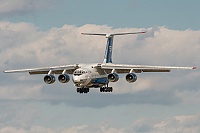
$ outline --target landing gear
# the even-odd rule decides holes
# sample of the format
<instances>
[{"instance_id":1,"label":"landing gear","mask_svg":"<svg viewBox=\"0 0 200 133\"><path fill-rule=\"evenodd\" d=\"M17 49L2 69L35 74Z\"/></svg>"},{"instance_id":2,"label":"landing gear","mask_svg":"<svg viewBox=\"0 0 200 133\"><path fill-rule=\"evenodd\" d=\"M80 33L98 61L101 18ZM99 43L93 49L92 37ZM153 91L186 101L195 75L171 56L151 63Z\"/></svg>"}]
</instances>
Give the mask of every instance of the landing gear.
<instances>
[{"instance_id":1,"label":"landing gear","mask_svg":"<svg viewBox=\"0 0 200 133\"><path fill-rule=\"evenodd\" d=\"M80 94L84 93L88 93L89 92L89 88L77 88L77 93L81 93Z\"/></svg>"},{"instance_id":2,"label":"landing gear","mask_svg":"<svg viewBox=\"0 0 200 133\"><path fill-rule=\"evenodd\" d=\"M100 92L112 92L113 90L113 88L111 87L101 87L100 90Z\"/></svg>"},{"instance_id":3,"label":"landing gear","mask_svg":"<svg viewBox=\"0 0 200 133\"><path fill-rule=\"evenodd\" d=\"M112 87L108 87L108 83L106 87L102 87L100 88L100 92L112 92L113 90L113 88Z\"/></svg>"}]
</instances>

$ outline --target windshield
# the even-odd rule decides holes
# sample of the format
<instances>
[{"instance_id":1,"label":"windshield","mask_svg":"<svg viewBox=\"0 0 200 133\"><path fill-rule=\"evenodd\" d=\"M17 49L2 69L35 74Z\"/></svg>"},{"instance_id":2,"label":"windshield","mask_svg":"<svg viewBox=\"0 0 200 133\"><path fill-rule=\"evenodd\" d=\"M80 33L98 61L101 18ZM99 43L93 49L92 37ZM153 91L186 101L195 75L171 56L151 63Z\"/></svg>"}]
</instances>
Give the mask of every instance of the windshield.
<instances>
[{"instance_id":1,"label":"windshield","mask_svg":"<svg viewBox=\"0 0 200 133\"><path fill-rule=\"evenodd\" d=\"M87 71L81 70L78 70L74 71L74 76L79 76L83 74L88 73Z\"/></svg>"}]
</instances>

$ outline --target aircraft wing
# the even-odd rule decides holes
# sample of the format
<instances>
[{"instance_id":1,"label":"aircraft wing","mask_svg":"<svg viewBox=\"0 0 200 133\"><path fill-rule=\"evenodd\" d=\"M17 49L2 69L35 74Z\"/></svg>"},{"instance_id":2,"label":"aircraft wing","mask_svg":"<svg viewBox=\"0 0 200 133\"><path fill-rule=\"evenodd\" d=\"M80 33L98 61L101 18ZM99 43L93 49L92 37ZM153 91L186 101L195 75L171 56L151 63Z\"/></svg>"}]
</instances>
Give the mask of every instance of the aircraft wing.
<instances>
[{"instance_id":1,"label":"aircraft wing","mask_svg":"<svg viewBox=\"0 0 200 133\"><path fill-rule=\"evenodd\" d=\"M37 74L48 74L51 70L51 74L62 74L63 70L64 71L69 74L72 74L75 69L79 68L78 64L74 64L76 65L64 65L60 66L46 67L34 68L26 69L10 70L3 71L6 73L10 73L23 72L29 72L30 75Z\"/></svg>"},{"instance_id":2,"label":"aircraft wing","mask_svg":"<svg viewBox=\"0 0 200 133\"><path fill-rule=\"evenodd\" d=\"M196 69L196 67L181 67L165 66L157 66L141 65L131 65L117 64L108 63L104 64L100 64L102 65L100 67L103 69L108 73L109 73L113 70L115 70L116 73L126 73L133 72L137 73L146 72L169 72L173 69L190 69L188 70Z\"/></svg>"}]
</instances>

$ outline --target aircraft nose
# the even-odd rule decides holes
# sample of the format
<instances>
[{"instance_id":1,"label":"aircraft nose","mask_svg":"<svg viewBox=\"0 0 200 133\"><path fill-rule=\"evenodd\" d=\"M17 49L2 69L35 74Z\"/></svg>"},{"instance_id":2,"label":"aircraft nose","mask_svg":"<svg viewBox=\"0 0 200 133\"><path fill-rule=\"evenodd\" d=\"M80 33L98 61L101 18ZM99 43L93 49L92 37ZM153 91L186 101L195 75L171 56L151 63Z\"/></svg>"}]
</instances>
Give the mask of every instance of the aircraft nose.
<instances>
[{"instance_id":1,"label":"aircraft nose","mask_svg":"<svg viewBox=\"0 0 200 133\"><path fill-rule=\"evenodd\" d=\"M80 78L74 77L73 78L73 82L75 83L79 83L80 82Z\"/></svg>"},{"instance_id":2,"label":"aircraft nose","mask_svg":"<svg viewBox=\"0 0 200 133\"><path fill-rule=\"evenodd\" d=\"M87 80L88 79L86 79L79 77L74 76L73 79L73 83L74 81L75 86L79 87L84 86Z\"/></svg>"}]
</instances>

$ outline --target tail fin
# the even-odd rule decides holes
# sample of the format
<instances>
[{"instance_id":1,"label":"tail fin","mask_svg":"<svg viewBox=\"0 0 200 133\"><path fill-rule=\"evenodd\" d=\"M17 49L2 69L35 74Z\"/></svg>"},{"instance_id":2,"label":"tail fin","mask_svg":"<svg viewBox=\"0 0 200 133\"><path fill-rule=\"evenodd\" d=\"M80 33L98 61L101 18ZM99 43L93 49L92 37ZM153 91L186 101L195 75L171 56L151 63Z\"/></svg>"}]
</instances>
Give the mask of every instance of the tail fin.
<instances>
[{"instance_id":1,"label":"tail fin","mask_svg":"<svg viewBox=\"0 0 200 133\"><path fill-rule=\"evenodd\" d=\"M80 34L87 35L95 35L102 36L106 36L107 40L107 44L105 53L104 58L103 64L104 63L112 63L112 55L113 41L114 36L119 35L124 35L133 34L137 34L146 33L146 31L142 31L144 32L140 32L126 33L122 33L108 34L94 33L82 33Z\"/></svg>"},{"instance_id":2,"label":"tail fin","mask_svg":"<svg viewBox=\"0 0 200 133\"><path fill-rule=\"evenodd\" d=\"M107 36L107 44L105 53L104 58L103 64L104 63L112 63L112 55L113 41L113 37L115 36L111 35L107 35L106 38Z\"/></svg>"}]
</instances>

